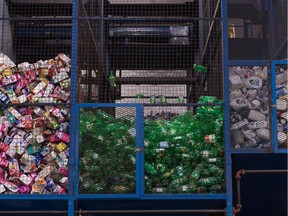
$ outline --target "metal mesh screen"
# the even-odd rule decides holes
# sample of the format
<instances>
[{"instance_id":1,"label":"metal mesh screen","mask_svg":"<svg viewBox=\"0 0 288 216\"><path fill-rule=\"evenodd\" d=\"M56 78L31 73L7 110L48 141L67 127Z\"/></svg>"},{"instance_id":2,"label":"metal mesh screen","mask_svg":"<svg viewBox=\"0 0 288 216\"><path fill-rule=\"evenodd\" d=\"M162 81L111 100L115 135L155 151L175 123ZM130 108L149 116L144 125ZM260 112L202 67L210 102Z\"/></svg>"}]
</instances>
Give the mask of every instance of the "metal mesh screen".
<instances>
[{"instance_id":1,"label":"metal mesh screen","mask_svg":"<svg viewBox=\"0 0 288 216\"><path fill-rule=\"evenodd\" d=\"M261 1L254 0L250 1L239 1L230 0L228 3L228 20L229 50L229 59L269 59L270 55L270 50L269 45L271 30L271 25L269 22L269 10L265 8Z\"/></svg>"},{"instance_id":2,"label":"metal mesh screen","mask_svg":"<svg viewBox=\"0 0 288 216\"><path fill-rule=\"evenodd\" d=\"M273 28L273 32L274 32L272 40L272 51L273 55L272 59L283 59L287 58L287 52L288 54L287 45L287 40L288 36L287 31L287 1L274 1L272 2L276 5L273 5L274 9L273 24L272 23Z\"/></svg>"},{"instance_id":3,"label":"metal mesh screen","mask_svg":"<svg viewBox=\"0 0 288 216\"><path fill-rule=\"evenodd\" d=\"M231 144L233 148L271 148L271 143L270 116L270 85L268 68L256 66L250 67L230 67L229 70L230 74L229 78L230 82L230 96L231 118Z\"/></svg>"},{"instance_id":4,"label":"metal mesh screen","mask_svg":"<svg viewBox=\"0 0 288 216\"><path fill-rule=\"evenodd\" d=\"M0 135L0 194L68 194L68 173L69 145L70 139L69 135L70 113L69 103L70 99L70 76L71 62L70 58L71 40L71 4L53 4L31 1L12 0L0 2L0 102L0 120L1 124Z\"/></svg>"},{"instance_id":5,"label":"metal mesh screen","mask_svg":"<svg viewBox=\"0 0 288 216\"><path fill-rule=\"evenodd\" d=\"M221 1L200 1L201 5L196 1L116 1L91 1L87 2L79 1L79 52L78 60L79 66L78 91L79 102L100 102L104 103L127 102L134 102L147 103L151 97L165 96L168 103L176 103L178 97L184 97L185 103L197 102L200 95L214 95L222 99L222 74L221 15Z\"/></svg>"},{"instance_id":6,"label":"metal mesh screen","mask_svg":"<svg viewBox=\"0 0 288 216\"><path fill-rule=\"evenodd\" d=\"M278 1L270 0L272 1L244 0L240 1L232 0L228 0L228 20L229 50L229 59L279 59L286 58L287 54L287 1Z\"/></svg>"},{"instance_id":7,"label":"metal mesh screen","mask_svg":"<svg viewBox=\"0 0 288 216\"><path fill-rule=\"evenodd\" d=\"M135 108L117 107L119 108L82 108L80 111L80 132L79 149L80 153L79 157L80 161L79 166L79 194L136 194L136 129Z\"/></svg>"},{"instance_id":8,"label":"metal mesh screen","mask_svg":"<svg viewBox=\"0 0 288 216\"><path fill-rule=\"evenodd\" d=\"M181 194L186 193L190 194L195 193L221 193L225 192L224 173L224 152L222 107L204 106L193 109L198 113L193 115L192 107L181 106L165 107L154 106L152 107L146 107L144 112L145 118L144 128L145 132L144 142L145 148L145 167L144 194ZM213 141L209 140L212 136L216 139Z\"/></svg>"},{"instance_id":9,"label":"metal mesh screen","mask_svg":"<svg viewBox=\"0 0 288 216\"><path fill-rule=\"evenodd\" d=\"M287 69L287 65L277 65L276 68L276 99L277 119L277 128L278 130L277 135L279 148L285 148L287 149L288 140L287 139L287 126L288 116L287 107L288 103L287 86L287 76L288 78Z\"/></svg>"}]
</instances>

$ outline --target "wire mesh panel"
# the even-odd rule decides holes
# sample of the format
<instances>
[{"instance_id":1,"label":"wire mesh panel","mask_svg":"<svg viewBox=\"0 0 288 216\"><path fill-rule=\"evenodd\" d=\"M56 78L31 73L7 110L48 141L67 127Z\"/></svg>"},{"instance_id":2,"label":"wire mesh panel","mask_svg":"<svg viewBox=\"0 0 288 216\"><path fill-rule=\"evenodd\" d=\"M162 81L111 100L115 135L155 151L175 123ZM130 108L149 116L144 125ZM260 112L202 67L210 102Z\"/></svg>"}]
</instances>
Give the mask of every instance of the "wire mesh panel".
<instances>
[{"instance_id":1,"label":"wire mesh panel","mask_svg":"<svg viewBox=\"0 0 288 216\"><path fill-rule=\"evenodd\" d=\"M272 7L273 11L272 12L272 16L273 38L271 38L272 48L272 58L270 59L283 59L287 58L287 40L288 36L287 31L287 1L272 1Z\"/></svg>"},{"instance_id":2,"label":"wire mesh panel","mask_svg":"<svg viewBox=\"0 0 288 216\"><path fill-rule=\"evenodd\" d=\"M1 1L0 6L0 82L1 108L0 119L1 124L0 147L0 164L0 194L68 194L68 166L70 137L69 133L70 115L70 87L71 61L70 57L71 41L71 4L58 4L28 1L15 0L11 1Z\"/></svg>"},{"instance_id":3,"label":"wire mesh panel","mask_svg":"<svg viewBox=\"0 0 288 216\"><path fill-rule=\"evenodd\" d=\"M160 107L156 105L152 107L145 107L145 121L144 126L145 134L144 138L145 152L145 168L144 191L146 195L172 194L221 193L225 193L224 156L223 123L223 113L222 106L203 106L195 107L196 115L186 106ZM213 97L210 98L214 104L219 102Z\"/></svg>"},{"instance_id":4,"label":"wire mesh panel","mask_svg":"<svg viewBox=\"0 0 288 216\"><path fill-rule=\"evenodd\" d=\"M229 59L281 59L287 57L287 1L264 1L252 0L242 1L228 0L228 20L229 50Z\"/></svg>"},{"instance_id":5,"label":"wire mesh panel","mask_svg":"<svg viewBox=\"0 0 288 216\"><path fill-rule=\"evenodd\" d=\"M151 97L166 97L168 103L172 103L183 97L185 102L189 103L197 101L200 95L214 95L222 99L222 76L221 15L221 1L204 1L205 5L196 1L171 1L167 0L151 1L116 1L110 0L108 1L79 1L79 54L78 58L79 68L78 86L79 92L78 99L82 102L102 102L106 103L125 102L138 102L143 103L148 102Z\"/></svg>"},{"instance_id":6,"label":"wire mesh panel","mask_svg":"<svg viewBox=\"0 0 288 216\"><path fill-rule=\"evenodd\" d=\"M284 65L278 64L275 69L276 69L276 74L275 72L276 78L276 91L275 95L276 97L276 101L277 119L275 123L277 124L277 134L278 148L281 149L287 149L288 140L287 139L287 131L288 111L287 113L288 98L287 91L288 93L287 86L287 76L288 78L287 69L287 64Z\"/></svg>"},{"instance_id":7,"label":"wire mesh panel","mask_svg":"<svg viewBox=\"0 0 288 216\"><path fill-rule=\"evenodd\" d=\"M269 14L269 7L265 8L264 1L253 0L251 1L241 1L229 0L228 3L228 20L229 50L229 59L269 59L270 53L269 40L271 40L270 34L272 29L271 28L272 24L268 21L271 14Z\"/></svg>"},{"instance_id":8,"label":"wire mesh panel","mask_svg":"<svg viewBox=\"0 0 288 216\"><path fill-rule=\"evenodd\" d=\"M80 108L80 126L79 149L79 194L94 194L97 198L97 194L107 195L112 194L136 194L136 111L136 107L120 107L98 108Z\"/></svg>"},{"instance_id":9,"label":"wire mesh panel","mask_svg":"<svg viewBox=\"0 0 288 216\"><path fill-rule=\"evenodd\" d=\"M259 148L271 148L271 135L270 124L271 120L270 103L270 79L267 66L263 67L257 66L237 66L229 68L230 93L231 121L231 143L232 147L237 149L242 148L248 149Z\"/></svg>"}]
</instances>

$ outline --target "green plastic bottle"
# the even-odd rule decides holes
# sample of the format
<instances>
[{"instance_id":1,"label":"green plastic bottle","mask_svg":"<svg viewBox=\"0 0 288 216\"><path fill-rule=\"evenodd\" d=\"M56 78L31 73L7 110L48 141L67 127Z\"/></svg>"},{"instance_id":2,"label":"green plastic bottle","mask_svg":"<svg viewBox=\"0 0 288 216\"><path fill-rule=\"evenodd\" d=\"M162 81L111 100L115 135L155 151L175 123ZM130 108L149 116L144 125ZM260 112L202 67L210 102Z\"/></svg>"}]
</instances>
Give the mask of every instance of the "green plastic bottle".
<instances>
[{"instance_id":1,"label":"green plastic bottle","mask_svg":"<svg viewBox=\"0 0 288 216\"><path fill-rule=\"evenodd\" d=\"M160 103L167 103L167 100L165 96L164 95L160 95L159 98Z\"/></svg>"},{"instance_id":2,"label":"green plastic bottle","mask_svg":"<svg viewBox=\"0 0 288 216\"><path fill-rule=\"evenodd\" d=\"M197 72L205 72L206 73L207 72L207 68L204 66L196 64L194 64L193 67L194 71Z\"/></svg>"},{"instance_id":3,"label":"green plastic bottle","mask_svg":"<svg viewBox=\"0 0 288 216\"><path fill-rule=\"evenodd\" d=\"M145 163L145 171L151 175L153 175L157 173L157 171L153 165L149 163Z\"/></svg>"},{"instance_id":4,"label":"green plastic bottle","mask_svg":"<svg viewBox=\"0 0 288 216\"><path fill-rule=\"evenodd\" d=\"M200 176L203 171L204 167L204 164L200 163L199 163L192 172L190 178L194 181L198 180Z\"/></svg>"},{"instance_id":5,"label":"green plastic bottle","mask_svg":"<svg viewBox=\"0 0 288 216\"><path fill-rule=\"evenodd\" d=\"M182 95L178 97L178 102L180 103L184 103L184 95L183 97Z\"/></svg>"},{"instance_id":6,"label":"green plastic bottle","mask_svg":"<svg viewBox=\"0 0 288 216\"><path fill-rule=\"evenodd\" d=\"M197 181L197 184L200 186L208 187L220 182L218 180L216 177L209 177L207 178L202 178Z\"/></svg>"},{"instance_id":7,"label":"green plastic bottle","mask_svg":"<svg viewBox=\"0 0 288 216\"><path fill-rule=\"evenodd\" d=\"M115 87L116 85L116 77L113 75L112 70L109 77L109 83L111 87Z\"/></svg>"},{"instance_id":8,"label":"green plastic bottle","mask_svg":"<svg viewBox=\"0 0 288 216\"><path fill-rule=\"evenodd\" d=\"M153 94L149 99L150 104L156 104L156 98Z\"/></svg>"}]
</instances>

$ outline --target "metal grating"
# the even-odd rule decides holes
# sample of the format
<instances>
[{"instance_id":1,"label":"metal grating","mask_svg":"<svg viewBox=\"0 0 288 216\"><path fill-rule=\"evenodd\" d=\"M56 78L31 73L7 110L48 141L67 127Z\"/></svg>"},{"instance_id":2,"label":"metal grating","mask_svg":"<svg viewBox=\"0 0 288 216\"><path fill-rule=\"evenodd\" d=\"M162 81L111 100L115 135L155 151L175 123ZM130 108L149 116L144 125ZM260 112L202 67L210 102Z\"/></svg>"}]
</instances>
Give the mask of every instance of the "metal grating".
<instances>
[{"instance_id":1,"label":"metal grating","mask_svg":"<svg viewBox=\"0 0 288 216\"><path fill-rule=\"evenodd\" d=\"M79 154L79 194L136 194L136 118L135 120L136 110L132 107L118 107L116 108L82 108L80 111L80 121Z\"/></svg>"}]
</instances>

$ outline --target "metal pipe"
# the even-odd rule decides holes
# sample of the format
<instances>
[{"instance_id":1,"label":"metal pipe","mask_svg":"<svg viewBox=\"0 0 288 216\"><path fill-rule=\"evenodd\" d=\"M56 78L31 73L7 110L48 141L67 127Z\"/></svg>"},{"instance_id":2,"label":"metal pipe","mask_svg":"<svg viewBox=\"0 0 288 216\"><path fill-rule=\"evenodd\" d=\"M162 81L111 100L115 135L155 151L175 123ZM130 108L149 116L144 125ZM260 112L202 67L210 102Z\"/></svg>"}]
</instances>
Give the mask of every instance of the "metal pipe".
<instances>
[{"instance_id":1,"label":"metal pipe","mask_svg":"<svg viewBox=\"0 0 288 216\"><path fill-rule=\"evenodd\" d=\"M233 212L234 215L240 212L242 207L241 200L241 194L240 183L241 177L245 175L246 174L261 174L274 173L272 174L279 173L288 173L288 170L246 170L242 169L237 171L235 176L236 182L236 184L237 202Z\"/></svg>"}]
</instances>

